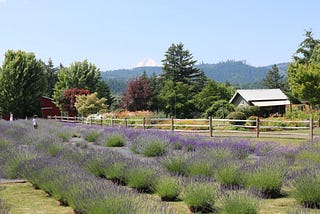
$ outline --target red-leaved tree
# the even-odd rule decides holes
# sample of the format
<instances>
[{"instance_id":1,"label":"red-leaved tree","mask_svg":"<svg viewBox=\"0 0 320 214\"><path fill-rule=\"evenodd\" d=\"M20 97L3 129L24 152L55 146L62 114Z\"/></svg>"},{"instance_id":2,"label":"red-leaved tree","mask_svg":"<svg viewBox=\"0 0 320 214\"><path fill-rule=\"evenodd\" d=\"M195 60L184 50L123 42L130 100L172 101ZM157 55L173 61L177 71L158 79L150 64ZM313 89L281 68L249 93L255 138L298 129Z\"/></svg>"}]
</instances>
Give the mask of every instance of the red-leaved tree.
<instances>
[{"instance_id":1,"label":"red-leaved tree","mask_svg":"<svg viewBox=\"0 0 320 214\"><path fill-rule=\"evenodd\" d=\"M86 89L71 88L73 89L67 89L63 91L63 93L62 97L59 102L63 111L68 111L69 116L77 116L78 114L78 113L75 107L76 97L78 95L86 95L90 94L90 91Z\"/></svg>"},{"instance_id":2,"label":"red-leaved tree","mask_svg":"<svg viewBox=\"0 0 320 214\"><path fill-rule=\"evenodd\" d=\"M151 89L150 82L146 77L142 76L140 76L128 82L127 86L127 90L123 97L122 97L120 105L121 107L130 111L148 110L150 109L151 101L150 101L153 95Z\"/></svg>"}]
</instances>

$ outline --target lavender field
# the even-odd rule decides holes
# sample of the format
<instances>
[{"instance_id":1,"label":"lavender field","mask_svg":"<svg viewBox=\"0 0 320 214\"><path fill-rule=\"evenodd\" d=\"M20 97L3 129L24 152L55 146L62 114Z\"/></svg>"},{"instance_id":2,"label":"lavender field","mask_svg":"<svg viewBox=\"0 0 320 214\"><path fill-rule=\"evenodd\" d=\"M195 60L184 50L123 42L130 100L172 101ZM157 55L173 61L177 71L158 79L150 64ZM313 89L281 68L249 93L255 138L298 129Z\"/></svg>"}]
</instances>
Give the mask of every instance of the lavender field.
<instances>
[{"instance_id":1,"label":"lavender field","mask_svg":"<svg viewBox=\"0 0 320 214\"><path fill-rule=\"evenodd\" d=\"M232 138L210 139L195 135L182 135L165 131L151 130L141 130L117 127L98 127L75 124L59 123L52 121L40 120L38 129L33 129L30 121L19 120L12 122L0 121L0 178L20 178L28 180L36 188L40 188L62 204L72 207L76 213L193 213L274 213L278 208L268 209L267 202L276 199L288 199L291 203L282 207L277 213L320 213L320 143L306 143L297 148L284 147L274 143L262 143Z\"/></svg>"}]
</instances>

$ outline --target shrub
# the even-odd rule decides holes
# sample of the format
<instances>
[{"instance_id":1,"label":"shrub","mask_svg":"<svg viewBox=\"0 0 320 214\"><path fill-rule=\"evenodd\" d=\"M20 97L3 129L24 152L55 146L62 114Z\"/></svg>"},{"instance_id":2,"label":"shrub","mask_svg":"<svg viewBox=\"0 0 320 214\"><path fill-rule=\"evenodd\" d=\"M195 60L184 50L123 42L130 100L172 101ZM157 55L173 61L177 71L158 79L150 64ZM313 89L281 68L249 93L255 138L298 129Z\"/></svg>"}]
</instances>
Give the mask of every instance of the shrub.
<instances>
[{"instance_id":1,"label":"shrub","mask_svg":"<svg viewBox=\"0 0 320 214\"><path fill-rule=\"evenodd\" d=\"M231 112L227 117L227 119L240 120L246 120L246 115L244 113L240 112ZM245 121L231 121L233 122L229 122L233 125L244 125L245 123Z\"/></svg>"},{"instance_id":2,"label":"shrub","mask_svg":"<svg viewBox=\"0 0 320 214\"><path fill-rule=\"evenodd\" d=\"M221 213L224 214L255 214L259 213L260 207L260 201L256 198L244 192L233 192L233 193L226 195L222 200L222 204Z\"/></svg>"},{"instance_id":3,"label":"shrub","mask_svg":"<svg viewBox=\"0 0 320 214\"><path fill-rule=\"evenodd\" d=\"M34 155L29 153L19 152L17 153L12 155L10 159L5 163L4 169L4 173L6 177L13 179L20 178L21 176L19 169L24 163L35 158L36 155Z\"/></svg>"},{"instance_id":4,"label":"shrub","mask_svg":"<svg viewBox=\"0 0 320 214\"><path fill-rule=\"evenodd\" d=\"M256 118L258 117L254 116L250 116L247 120L251 120L252 121L248 121L244 124L247 126L256 126Z\"/></svg>"},{"instance_id":5,"label":"shrub","mask_svg":"<svg viewBox=\"0 0 320 214\"><path fill-rule=\"evenodd\" d=\"M220 184L225 187L231 188L235 187L240 186L241 182L241 177L239 172L239 168L240 168L239 164L234 162L229 161L224 163L223 163L218 167L217 168L214 173L214 177L219 180Z\"/></svg>"},{"instance_id":6,"label":"shrub","mask_svg":"<svg viewBox=\"0 0 320 214\"><path fill-rule=\"evenodd\" d=\"M159 196L160 196L163 201L176 201L181 191L181 188L178 182L175 178L169 177L162 177L157 180L154 187L154 192Z\"/></svg>"},{"instance_id":7,"label":"shrub","mask_svg":"<svg viewBox=\"0 0 320 214\"><path fill-rule=\"evenodd\" d=\"M255 116L262 116L262 111L261 111L259 106L250 106L246 107L243 107L237 108L237 111L239 111L245 114L246 117Z\"/></svg>"},{"instance_id":8,"label":"shrub","mask_svg":"<svg viewBox=\"0 0 320 214\"><path fill-rule=\"evenodd\" d=\"M187 160L186 156L179 155L177 156L169 156L161 160L162 165L170 172L176 174L181 175L185 174L186 170L185 168L186 164L186 160Z\"/></svg>"},{"instance_id":9,"label":"shrub","mask_svg":"<svg viewBox=\"0 0 320 214\"><path fill-rule=\"evenodd\" d=\"M214 210L213 208L215 201L216 196L216 192L215 188L211 185L206 183L199 183L193 182L189 184L188 184L185 189L183 199L191 211L195 213L196 212L211 212Z\"/></svg>"},{"instance_id":10,"label":"shrub","mask_svg":"<svg viewBox=\"0 0 320 214\"><path fill-rule=\"evenodd\" d=\"M0 198L0 213L3 214L9 214L10 212L10 208L6 201Z\"/></svg>"},{"instance_id":11,"label":"shrub","mask_svg":"<svg viewBox=\"0 0 320 214\"><path fill-rule=\"evenodd\" d=\"M297 156L297 159L303 160L312 161L318 164L320 163L320 158L319 151L314 151L305 150L301 151Z\"/></svg>"},{"instance_id":12,"label":"shrub","mask_svg":"<svg viewBox=\"0 0 320 214\"><path fill-rule=\"evenodd\" d=\"M95 159L90 160L85 163L85 170L90 173L96 176L101 177L105 177L105 173L104 172L105 168L103 163L102 160L99 160L98 157Z\"/></svg>"},{"instance_id":13,"label":"shrub","mask_svg":"<svg viewBox=\"0 0 320 214\"><path fill-rule=\"evenodd\" d=\"M281 196L281 192L280 192L286 171L284 166L282 162L280 161L272 161L265 163L261 163L260 165L252 166L251 170L248 171L244 173L243 178L245 187L250 189L251 188L262 193L262 197L263 196L267 198L275 198Z\"/></svg>"},{"instance_id":14,"label":"shrub","mask_svg":"<svg viewBox=\"0 0 320 214\"><path fill-rule=\"evenodd\" d=\"M320 208L320 174L319 170L315 169L308 169L310 170L305 170L295 179L294 183L295 191L293 195L294 198L300 203L304 205L304 207L309 208Z\"/></svg>"},{"instance_id":15,"label":"shrub","mask_svg":"<svg viewBox=\"0 0 320 214\"><path fill-rule=\"evenodd\" d=\"M58 132L57 135L63 142L68 142L70 140L71 136L69 132Z\"/></svg>"},{"instance_id":16,"label":"shrub","mask_svg":"<svg viewBox=\"0 0 320 214\"><path fill-rule=\"evenodd\" d=\"M86 137L84 137L86 141L91 142L95 142L97 139L99 135L100 134L96 131L92 131L90 132L86 135L84 136Z\"/></svg>"},{"instance_id":17,"label":"shrub","mask_svg":"<svg viewBox=\"0 0 320 214\"><path fill-rule=\"evenodd\" d=\"M62 151L63 150L63 146L58 144L49 144L47 148L47 150L50 156L55 157L59 154L58 153Z\"/></svg>"},{"instance_id":18,"label":"shrub","mask_svg":"<svg viewBox=\"0 0 320 214\"><path fill-rule=\"evenodd\" d=\"M106 146L111 147L121 147L125 145L125 140L123 136L119 134L112 134L107 140L105 144Z\"/></svg>"},{"instance_id":19,"label":"shrub","mask_svg":"<svg viewBox=\"0 0 320 214\"><path fill-rule=\"evenodd\" d=\"M103 173L106 178L117 184L124 184L125 180L124 182L125 177L125 173L127 166L125 163L120 162L116 162L111 164L105 168L104 167Z\"/></svg>"},{"instance_id":20,"label":"shrub","mask_svg":"<svg viewBox=\"0 0 320 214\"><path fill-rule=\"evenodd\" d=\"M168 142L156 136L148 135L141 135L132 141L131 146L132 147L130 147L133 152L138 154L142 154L148 157L160 156L164 154L166 151L168 146Z\"/></svg>"},{"instance_id":21,"label":"shrub","mask_svg":"<svg viewBox=\"0 0 320 214\"><path fill-rule=\"evenodd\" d=\"M198 175L211 176L213 173L212 165L208 160L204 159L192 159L186 163L185 170L187 175L194 176Z\"/></svg>"},{"instance_id":22,"label":"shrub","mask_svg":"<svg viewBox=\"0 0 320 214\"><path fill-rule=\"evenodd\" d=\"M128 170L125 175L125 181L129 187L134 188L138 190L138 192L152 192L156 173L155 171L149 168L147 168L139 166L139 167L132 168Z\"/></svg>"}]
</instances>

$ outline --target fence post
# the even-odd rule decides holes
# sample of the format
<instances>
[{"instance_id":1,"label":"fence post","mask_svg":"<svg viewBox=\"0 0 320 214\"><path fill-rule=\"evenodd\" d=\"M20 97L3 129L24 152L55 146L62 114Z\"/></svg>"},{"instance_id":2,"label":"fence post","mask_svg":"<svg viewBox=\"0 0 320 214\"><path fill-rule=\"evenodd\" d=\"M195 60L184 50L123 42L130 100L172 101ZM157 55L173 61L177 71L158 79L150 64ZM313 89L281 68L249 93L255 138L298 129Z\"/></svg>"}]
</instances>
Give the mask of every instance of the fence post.
<instances>
[{"instance_id":1,"label":"fence post","mask_svg":"<svg viewBox=\"0 0 320 214\"><path fill-rule=\"evenodd\" d=\"M213 131L212 120L212 116L209 116L209 125L210 137L213 137Z\"/></svg>"},{"instance_id":2,"label":"fence post","mask_svg":"<svg viewBox=\"0 0 320 214\"><path fill-rule=\"evenodd\" d=\"M111 120L111 125L113 128L114 124L114 117L112 115Z\"/></svg>"},{"instance_id":3,"label":"fence post","mask_svg":"<svg viewBox=\"0 0 320 214\"><path fill-rule=\"evenodd\" d=\"M145 131L146 127L146 119L147 118L143 117L143 128Z\"/></svg>"},{"instance_id":4,"label":"fence post","mask_svg":"<svg viewBox=\"0 0 320 214\"><path fill-rule=\"evenodd\" d=\"M55 117L55 120L57 120L57 115L53 116Z\"/></svg>"},{"instance_id":5,"label":"fence post","mask_svg":"<svg viewBox=\"0 0 320 214\"><path fill-rule=\"evenodd\" d=\"M174 117L172 115L171 120L171 130L173 133L174 129Z\"/></svg>"},{"instance_id":6,"label":"fence post","mask_svg":"<svg viewBox=\"0 0 320 214\"><path fill-rule=\"evenodd\" d=\"M312 143L313 141L313 117L310 118L309 127L309 139Z\"/></svg>"},{"instance_id":7,"label":"fence post","mask_svg":"<svg viewBox=\"0 0 320 214\"><path fill-rule=\"evenodd\" d=\"M128 123L127 118L124 119L125 123L125 127L127 128L128 127Z\"/></svg>"},{"instance_id":8,"label":"fence post","mask_svg":"<svg viewBox=\"0 0 320 214\"><path fill-rule=\"evenodd\" d=\"M260 127L260 121L259 117L256 117L256 137L259 138L260 136L260 129L259 131Z\"/></svg>"},{"instance_id":9,"label":"fence post","mask_svg":"<svg viewBox=\"0 0 320 214\"><path fill-rule=\"evenodd\" d=\"M318 114L318 127L320 127L320 114Z\"/></svg>"},{"instance_id":10,"label":"fence post","mask_svg":"<svg viewBox=\"0 0 320 214\"><path fill-rule=\"evenodd\" d=\"M90 117L90 125L92 125L92 117Z\"/></svg>"},{"instance_id":11,"label":"fence post","mask_svg":"<svg viewBox=\"0 0 320 214\"><path fill-rule=\"evenodd\" d=\"M104 117L100 116L100 121L101 127L103 124L103 118Z\"/></svg>"}]
</instances>

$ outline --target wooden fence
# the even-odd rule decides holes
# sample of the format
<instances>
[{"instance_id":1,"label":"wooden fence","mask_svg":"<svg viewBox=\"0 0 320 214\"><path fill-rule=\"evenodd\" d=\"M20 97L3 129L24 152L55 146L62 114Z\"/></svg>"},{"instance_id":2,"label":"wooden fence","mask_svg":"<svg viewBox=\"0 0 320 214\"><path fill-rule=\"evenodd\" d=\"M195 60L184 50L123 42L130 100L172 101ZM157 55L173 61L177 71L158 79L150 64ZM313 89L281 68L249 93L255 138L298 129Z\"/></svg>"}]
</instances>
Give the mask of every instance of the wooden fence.
<instances>
[{"instance_id":1,"label":"wooden fence","mask_svg":"<svg viewBox=\"0 0 320 214\"><path fill-rule=\"evenodd\" d=\"M296 121L261 119L257 117L255 120L216 119L210 117L207 119L186 119L164 118L142 118L138 119L126 118L116 118L112 117L106 118L98 118L88 117L90 118L77 117L51 116L47 118L64 122L78 123L94 125L109 126L121 126L148 129L160 129L180 132L203 133L208 133L210 137L221 136L227 136L231 134L239 136L260 137L267 137L304 138L313 141L314 139L314 128L320 125L320 118L317 122L311 118L308 120L302 120Z\"/></svg>"}]
</instances>

